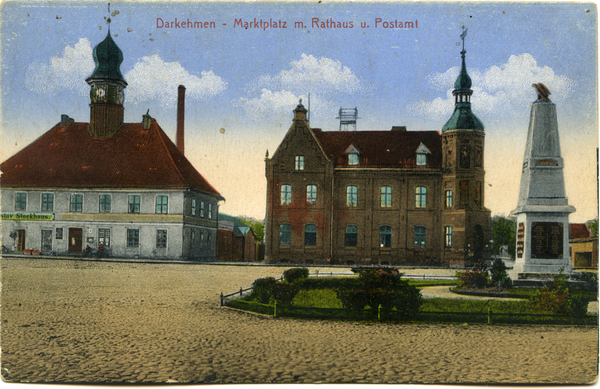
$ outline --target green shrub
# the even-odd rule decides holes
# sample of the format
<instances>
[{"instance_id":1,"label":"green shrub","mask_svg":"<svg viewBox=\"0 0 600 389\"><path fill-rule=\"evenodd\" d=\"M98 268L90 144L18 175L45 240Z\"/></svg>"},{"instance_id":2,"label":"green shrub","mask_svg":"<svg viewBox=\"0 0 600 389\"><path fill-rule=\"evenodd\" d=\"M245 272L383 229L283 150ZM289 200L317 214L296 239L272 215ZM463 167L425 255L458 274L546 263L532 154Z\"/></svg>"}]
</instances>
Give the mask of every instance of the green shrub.
<instances>
[{"instance_id":1,"label":"green shrub","mask_svg":"<svg viewBox=\"0 0 600 389\"><path fill-rule=\"evenodd\" d=\"M485 288L489 283L489 276L488 272L479 268L472 270L467 270L463 272L457 272L456 276L459 282L459 287L470 288Z\"/></svg>"},{"instance_id":2,"label":"green shrub","mask_svg":"<svg viewBox=\"0 0 600 389\"><path fill-rule=\"evenodd\" d=\"M386 272L397 272L397 268L382 266L359 266L351 268L351 271L356 274L360 274L364 272L367 272L375 270L380 270Z\"/></svg>"},{"instance_id":3,"label":"green shrub","mask_svg":"<svg viewBox=\"0 0 600 389\"><path fill-rule=\"evenodd\" d=\"M565 315L570 315L574 321L579 321L586 316L589 299L585 293L570 292L568 286L568 280L561 269L560 273L549 283L547 287L540 290L532 297L531 302L532 306L536 309L550 311L556 314Z\"/></svg>"},{"instance_id":4,"label":"green shrub","mask_svg":"<svg viewBox=\"0 0 600 389\"><path fill-rule=\"evenodd\" d=\"M507 268L502 259L496 258L493 262L491 267L490 276L492 285L497 285L505 288L511 285L512 282L507 272Z\"/></svg>"},{"instance_id":5,"label":"green shrub","mask_svg":"<svg viewBox=\"0 0 600 389\"><path fill-rule=\"evenodd\" d=\"M253 284L253 289L250 295L250 299L259 303L268 304L271 298L272 289L277 282L275 278L271 277L256 279Z\"/></svg>"},{"instance_id":6,"label":"green shrub","mask_svg":"<svg viewBox=\"0 0 600 389\"><path fill-rule=\"evenodd\" d=\"M289 305L292 301L297 293L298 293L299 289L295 284L291 284L286 282L277 282L272 285L271 289L270 302L276 302L283 305Z\"/></svg>"},{"instance_id":7,"label":"green shrub","mask_svg":"<svg viewBox=\"0 0 600 389\"><path fill-rule=\"evenodd\" d=\"M581 272L579 278L581 281L585 282L586 286L586 290L587 289L596 293L597 295L598 291L598 275L597 273L587 272Z\"/></svg>"},{"instance_id":8,"label":"green shrub","mask_svg":"<svg viewBox=\"0 0 600 389\"><path fill-rule=\"evenodd\" d=\"M283 274L284 280L290 283L294 283L295 281L308 278L309 274L309 269L307 268L294 268L286 270Z\"/></svg>"},{"instance_id":9,"label":"green shrub","mask_svg":"<svg viewBox=\"0 0 600 389\"><path fill-rule=\"evenodd\" d=\"M401 275L394 269L386 269L377 268L373 269L365 269L360 272L358 285L352 288L342 288L337 290L338 297L342 304L345 308L357 311L363 311L368 306L373 313L377 312L379 306L386 310L390 310L395 309L396 316L402 319L410 318L417 313L422 302L420 292L417 288L409 284L408 281L401 279Z\"/></svg>"}]
</instances>

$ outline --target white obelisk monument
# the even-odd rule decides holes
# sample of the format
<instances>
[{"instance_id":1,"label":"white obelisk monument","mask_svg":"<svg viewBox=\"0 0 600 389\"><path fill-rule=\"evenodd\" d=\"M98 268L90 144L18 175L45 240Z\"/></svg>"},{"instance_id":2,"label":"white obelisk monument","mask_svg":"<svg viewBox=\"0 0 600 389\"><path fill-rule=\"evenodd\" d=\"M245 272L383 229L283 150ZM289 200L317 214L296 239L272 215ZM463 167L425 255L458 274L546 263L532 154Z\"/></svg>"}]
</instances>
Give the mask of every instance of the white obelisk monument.
<instances>
[{"instance_id":1,"label":"white obelisk monument","mask_svg":"<svg viewBox=\"0 0 600 389\"><path fill-rule=\"evenodd\" d=\"M566 274L572 270L569 242L569 214L576 210L569 204L566 196L563 171L564 163L561 155L556 107L547 96L551 93L543 84L533 84L539 97L532 105L521 178L518 207L510 213L517 217L517 239L516 258L511 277L515 279L522 278L544 278L563 269Z\"/></svg>"}]
</instances>

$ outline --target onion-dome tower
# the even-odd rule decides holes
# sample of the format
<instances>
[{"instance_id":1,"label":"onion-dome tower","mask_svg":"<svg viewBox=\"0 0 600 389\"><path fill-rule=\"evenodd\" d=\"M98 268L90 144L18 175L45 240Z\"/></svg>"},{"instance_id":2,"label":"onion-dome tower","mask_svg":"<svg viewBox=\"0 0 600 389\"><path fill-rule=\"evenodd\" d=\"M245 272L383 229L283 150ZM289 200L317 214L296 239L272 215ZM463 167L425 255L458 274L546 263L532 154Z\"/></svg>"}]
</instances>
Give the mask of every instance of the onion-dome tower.
<instances>
[{"instance_id":1,"label":"onion-dome tower","mask_svg":"<svg viewBox=\"0 0 600 389\"><path fill-rule=\"evenodd\" d=\"M457 260L469 262L484 260L490 256L489 239L490 211L484 207L484 186L485 172L483 167L484 145L484 125L471 110L472 81L467 72L465 57L464 41L467 31L462 32L463 48L461 52L462 61L460 73L454 85L455 107L453 114L442 129L443 175L443 190L444 194L442 218L445 240L443 256L446 260Z\"/></svg>"},{"instance_id":2,"label":"onion-dome tower","mask_svg":"<svg viewBox=\"0 0 600 389\"><path fill-rule=\"evenodd\" d=\"M95 69L91 76L85 80L91 86L90 95L90 106L91 110L89 130L93 137L106 137L110 136L116 132L123 122L124 118L124 89L128 85L121 73L120 66L123 60L123 54L110 35L110 18L108 18L109 30L106 38L95 47L93 51L93 56L95 63Z\"/></svg>"}]
</instances>

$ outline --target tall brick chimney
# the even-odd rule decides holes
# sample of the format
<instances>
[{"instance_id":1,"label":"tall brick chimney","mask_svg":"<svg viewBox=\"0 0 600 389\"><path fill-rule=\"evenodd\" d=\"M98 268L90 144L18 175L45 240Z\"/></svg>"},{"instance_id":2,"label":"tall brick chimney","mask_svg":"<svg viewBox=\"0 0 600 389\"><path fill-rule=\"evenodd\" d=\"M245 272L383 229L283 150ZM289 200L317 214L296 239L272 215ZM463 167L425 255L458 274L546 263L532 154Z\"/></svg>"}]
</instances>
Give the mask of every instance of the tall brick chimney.
<instances>
[{"instance_id":1,"label":"tall brick chimney","mask_svg":"<svg viewBox=\"0 0 600 389\"><path fill-rule=\"evenodd\" d=\"M184 155L184 128L185 106L185 86L179 84L178 91L177 114L177 126L176 145L179 151Z\"/></svg>"}]
</instances>

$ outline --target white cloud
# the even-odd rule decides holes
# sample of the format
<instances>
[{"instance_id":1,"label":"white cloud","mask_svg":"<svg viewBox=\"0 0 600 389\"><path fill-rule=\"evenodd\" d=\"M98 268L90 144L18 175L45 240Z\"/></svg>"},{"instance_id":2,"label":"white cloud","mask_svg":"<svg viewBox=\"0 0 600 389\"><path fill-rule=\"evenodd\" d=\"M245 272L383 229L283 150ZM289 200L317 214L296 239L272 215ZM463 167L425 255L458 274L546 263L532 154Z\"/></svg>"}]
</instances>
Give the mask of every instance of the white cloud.
<instances>
[{"instance_id":1,"label":"white cloud","mask_svg":"<svg viewBox=\"0 0 600 389\"><path fill-rule=\"evenodd\" d=\"M289 116L291 119L292 111L298 104L300 99L305 107L308 108L308 102L307 95L294 93L288 90L273 91L263 88L260 93L260 97L250 98L241 98L233 103L236 106L242 106L250 117L256 118L273 117L271 118ZM311 113L319 115L324 114L331 114L335 113L336 107L333 103L325 99L321 95L315 94L311 94L310 98L311 108Z\"/></svg>"},{"instance_id":2,"label":"white cloud","mask_svg":"<svg viewBox=\"0 0 600 389\"><path fill-rule=\"evenodd\" d=\"M89 91L89 87L85 80L93 72L95 65L92 55L92 49L89 40L82 38L73 47L69 46L65 47L61 56L51 58L49 63L33 63L27 68L25 84L27 88L38 93L43 94L53 95L62 90L74 90L80 95L86 95Z\"/></svg>"},{"instance_id":3,"label":"white cloud","mask_svg":"<svg viewBox=\"0 0 600 389\"><path fill-rule=\"evenodd\" d=\"M324 57L318 58L312 55L302 54L300 60L290 62L290 69L283 70L275 75L264 75L254 80L246 87L246 91L250 94L260 93L258 97L241 98L233 103L235 105L244 107L249 115L255 118L274 115L289 114L297 104L300 98L304 98L304 105L307 106L306 96L311 92L311 111L315 114L324 113L334 115L336 104L332 101L323 97L325 95L335 98L336 94L340 93L351 94L368 89L367 85L356 76L349 67L345 66L339 61Z\"/></svg>"},{"instance_id":4,"label":"white cloud","mask_svg":"<svg viewBox=\"0 0 600 389\"><path fill-rule=\"evenodd\" d=\"M532 83L544 83L552 93L550 97L552 101L559 103L563 101L573 93L575 82L567 77L558 75L548 66L538 66L534 57L529 53L524 54L510 56L508 62L500 66L493 66L482 72L476 69L467 69L473 83L473 95L472 100L473 110L477 113L487 114L491 113L498 114L519 111L519 108L532 102L537 98ZM440 119L449 115L454 105L454 99L452 95L453 85L460 71L460 67L453 67L442 73L436 73L426 78L428 82L441 90L446 90L446 99L437 98L432 101L419 101L410 105L409 109L412 113L424 115L433 119Z\"/></svg>"},{"instance_id":5,"label":"white cloud","mask_svg":"<svg viewBox=\"0 0 600 389\"><path fill-rule=\"evenodd\" d=\"M157 99L164 108L172 108L176 106L177 100L177 88L180 84L186 86L186 99L196 99L205 100L221 93L227 89L227 82L211 71L202 71L200 77L191 74L177 62L164 62L159 55L145 56L133 66L135 67L124 75L129 85L126 90L128 101L135 103Z\"/></svg>"}]
</instances>

